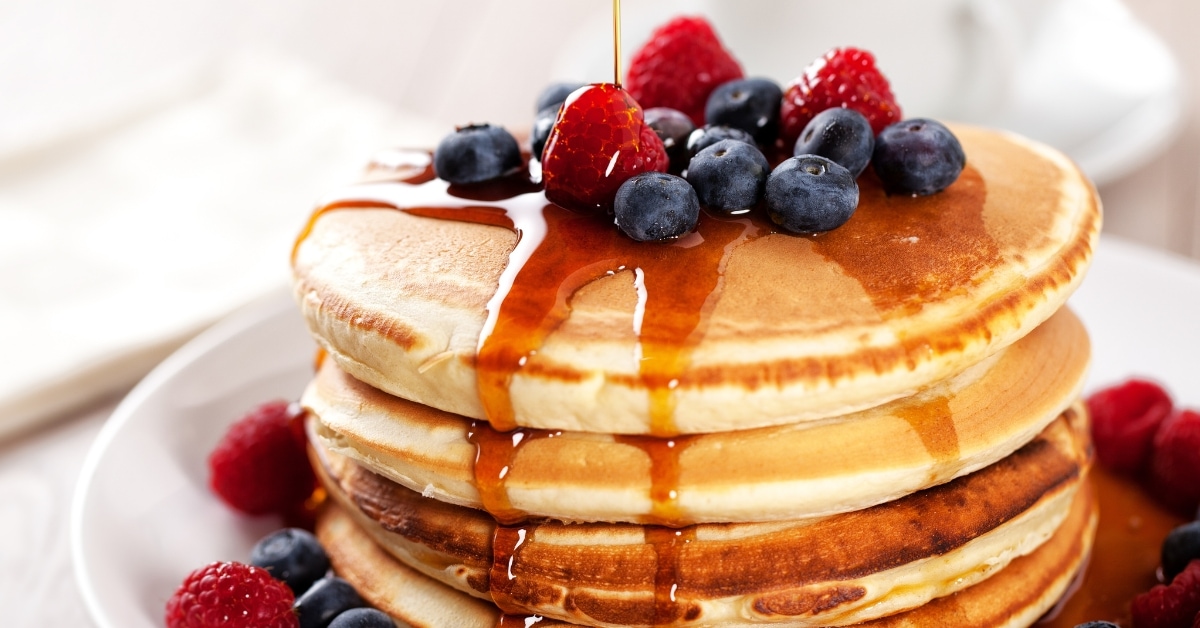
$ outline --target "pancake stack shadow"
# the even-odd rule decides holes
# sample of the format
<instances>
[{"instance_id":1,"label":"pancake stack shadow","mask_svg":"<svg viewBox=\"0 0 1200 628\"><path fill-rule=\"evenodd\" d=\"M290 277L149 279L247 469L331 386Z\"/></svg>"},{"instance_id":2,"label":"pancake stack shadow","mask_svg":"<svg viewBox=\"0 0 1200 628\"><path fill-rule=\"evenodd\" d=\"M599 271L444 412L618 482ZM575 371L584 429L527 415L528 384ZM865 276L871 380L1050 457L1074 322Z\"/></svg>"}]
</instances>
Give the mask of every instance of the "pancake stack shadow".
<instances>
[{"instance_id":1,"label":"pancake stack shadow","mask_svg":"<svg viewBox=\"0 0 1200 628\"><path fill-rule=\"evenodd\" d=\"M1079 399L1090 357L1086 331L1064 304L1087 270L1099 231L1100 209L1092 187L1061 154L1013 136L958 126L969 164L958 183L930 198L888 197L869 173L860 178L861 206L844 228L814 236L784 235L754 216L705 216L695 234L673 244L626 243L610 224L548 205L537 189L519 180L460 190L434 179L422 152L371 169L367 182L339 192L313 216L292 257L297 300L324 357L304 395L313 463L331 499L317 526L335 568L373 604L411 626L848 626L1030 626L1062 596L1090 552L1097 510L1085 477L1091 462L1086 413Z\"/></svg>"}]
</instances>

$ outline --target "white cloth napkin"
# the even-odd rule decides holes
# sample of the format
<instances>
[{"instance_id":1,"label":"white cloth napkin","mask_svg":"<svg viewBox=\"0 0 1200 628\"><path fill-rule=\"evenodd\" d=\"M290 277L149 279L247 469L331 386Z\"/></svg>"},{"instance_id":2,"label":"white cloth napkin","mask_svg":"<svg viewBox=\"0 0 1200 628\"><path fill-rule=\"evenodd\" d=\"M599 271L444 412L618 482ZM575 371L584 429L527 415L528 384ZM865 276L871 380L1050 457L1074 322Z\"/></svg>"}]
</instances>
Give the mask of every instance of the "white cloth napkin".
<instances>
[{"instance_id":1,"label":"white cloth napkin","mask_svg":"<svg viewBox=\"0 0 1200 628\"><path fill-rule=\"evenodd\" d=\"M0 153L0 342L6 358L0 363L0 437L129 385L183 341L224 314L287 282L289 249L317 199L329 189L353 180L375 151L394 146L431 146L447 129L400 112L281 59L260 54L245 54L187 74L183 79L140 95L126 110L105 120L64 121L70 132Z\"/></svg>"}]
</instances>

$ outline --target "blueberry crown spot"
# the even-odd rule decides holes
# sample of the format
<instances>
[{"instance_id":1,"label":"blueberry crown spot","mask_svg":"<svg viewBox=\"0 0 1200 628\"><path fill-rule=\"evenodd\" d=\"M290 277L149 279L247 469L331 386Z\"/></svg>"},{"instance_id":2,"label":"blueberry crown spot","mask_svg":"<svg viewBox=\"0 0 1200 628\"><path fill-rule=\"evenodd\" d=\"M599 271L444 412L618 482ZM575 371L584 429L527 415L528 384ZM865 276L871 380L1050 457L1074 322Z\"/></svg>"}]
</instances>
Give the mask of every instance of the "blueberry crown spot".
<instances>
[{"instance_id":1,"label":"blueberry crown spot","mask_svg":"<svg viewBox=\"0 0 1200 628\"><path fill-rule=\"evenodd\" d=\"M816 162L805 162L802 166L805 172L811 175L820 175L824 174L826 170L823 164Z\"/></svg>"}]
</instances>

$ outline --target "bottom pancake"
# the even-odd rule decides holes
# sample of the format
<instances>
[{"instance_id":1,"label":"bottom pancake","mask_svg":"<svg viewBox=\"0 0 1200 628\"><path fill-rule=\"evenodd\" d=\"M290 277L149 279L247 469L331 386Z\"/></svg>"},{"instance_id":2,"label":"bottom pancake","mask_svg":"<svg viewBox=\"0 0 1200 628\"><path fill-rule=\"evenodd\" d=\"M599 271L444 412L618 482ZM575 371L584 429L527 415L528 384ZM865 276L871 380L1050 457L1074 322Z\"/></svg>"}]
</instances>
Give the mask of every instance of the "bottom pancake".
<instances>
[{"instance_id":1,"label":"bottom pancake","mask_svg":"<svg viewBox=\"0 0 1200 628\"><path fill-rule=\"evenodd\" d=\"M1086 422L1079 413L1069 411L1018 452L972 475L872 508L816 520L751 524L704 524L677 529L629 524L563 524L548 522L499 527L487 513L425 498L363 468L347 458L315 447L314 463L328 491L381 547L421 573L513 612L536 614L592 626L647 626L652 625L731 626L767 623L792 626L848 625L912 609L986 579L1019 556L1029 554L1053 534L1067 516L1088 463Z\"/></svg>"},{"instance_id":2,"label":"bottom pancake","mask_svg":"<svg viewBox=\"0 0 1200 628\"><path fill-rule=\"evenodd\" d=\"M984 626L1003 628L1023 628L1031 625L1058 600L1084 562L1091 549L1097 515L1095 498L1090 488L1076 493L1069 514L1055 534L1031 554L1019 557L991 577L957 593L934 600L916 609L863 624L872 628L914 628L936 626L943 628L973 628ZM443 628L451 626L464 628L538 627L570 625L551 619L537 621L527 616L504 616L496 606L432 580L395 559L375 543L339 505L329 504L317 521L317 535L328 552L335 571L350 582L369 603L413 628Z\"/></svg>"}]
</instances>

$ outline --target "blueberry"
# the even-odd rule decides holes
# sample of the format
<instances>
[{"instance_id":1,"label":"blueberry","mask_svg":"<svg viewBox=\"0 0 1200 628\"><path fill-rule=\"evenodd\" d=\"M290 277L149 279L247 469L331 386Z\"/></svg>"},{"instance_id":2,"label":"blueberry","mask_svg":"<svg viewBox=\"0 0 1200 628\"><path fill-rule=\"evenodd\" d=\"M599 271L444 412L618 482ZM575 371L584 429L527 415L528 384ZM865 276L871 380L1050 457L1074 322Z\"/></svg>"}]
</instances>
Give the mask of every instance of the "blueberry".
<instances>
[{"instance_id":1,"label":"blueberry","mask_svg":"<svg viewBox=\"0 0 1200 628\"><path fill-rule=\"evenodd\" d=\"M842 225L851 217L857 207L859 196L859 190L855 178L847 169L824 157L812 155L804 155L788 159L778 165L768 178L765 195L771 219L788 230L799 233L809 233L829 231Z\"/></svg>"},{"instance_id":2,"label":"blueberry","mask_svg":"<svg viewBox=\"0 0 1200 628\"><path fill-rule=\"evenodd\" d=\"M540 161L542 152L558 115L559 107L560 106L556 105L540 110L535 118L531 133L531 157Z\"/></svg>"},{"instance_id":3,"label":"blueberry","mask_svg":"<svg viewBox=\"0 0 1200 628\"><path fill-rule=\"evenodd\" d=\"M483 124L460 127L440 142L434 154L434 168L439 177L454 184L467 184L485 181L505 175L521 166L520 150L514 137L501 127Z\"/></svg>"},{"instance_id":4,"label":"blueberry","mask_svg":"<svg viewBox=\"0 0 1200 628\"><path fill-rule=\"evenodd\" d=\"M356 608L344 612L337 616L329 626L329 628L395 628L396 624L389 616L378 610L371 608Z\"/></svg>"},{"instance_id":5,"label":"blueberry","mask_svg":"<svg viewBox=\"0 0 1200 628\"><path fill-rule=\"evenodd\" d=\"M750 78L731 81L722 84L712 91L707 101L705 112L706 122L710 125L725 125L741 129L752 135L759 145L771 145L778 134L782 93L780 86L772 80L761 78Z\"/></svg>"},{"instance_id":6,"label":"blueberry","mask_svg":"<svg viewBox=\"0 0 1200 628\"><path fill-rule=\"evenodd\" d=\"M694 156L702 150L722 140L731 139L754 145L755 143L753 136L743 130L727 126L715 125L707 125L692 132L687 140L687 150L689 158Z\"/></svg>"},{"instance_id":7,"label":"blueberry","mask_svg":"<svg viewBox=\"0 0 1200 628\"><path fill-rule=\"evenodd\" d=\"M1085 623L1076 625L1074 628L1120 628L1118 625L1107 621L1090 621Z\"/></svg>"},{"instance_id":8,"label":"blueberry","mask_svg":"<svg viewBox=\"0 0 1200 628\"><path fill-rule=\"evenodd\" d=\"M838 107L824 110L813 118L798 137L794 149L793 155L813 154L826 157L848 169L854 177L858 177L866 167L871 159L874 148L875 140L869 121L860 113L852 109Z\"/></svg>"},{"instance_id":9,"label":"blueberry","mask_svg":"<svg viewBox=\"0 0 1200 628\"><path fill-rule=\"evenodd\" d=\"M675 173L681 172L687 165L690 155L687 149L687 143L690 135L696 128L689 116L677 110L666 107L656 107L644 110L644 122L652 128L663 142L670 160L670 170Z\"/></svg>"},{"instance_id":10,"label":"blueberry","mask_svg":"<svg viewBox=\"0 0 1200 628\"><path fill-rule=\"evenodd\" d=\"M702 150L689 162L686 179L695 190L701 204L711 208L728 211L753 207L761 200L771 168L766 158L756 146L733 140L723 140Z\"/></svg>"},{"instance_id":11,"label":"blueberry","mask_svg":"<svg viewBox=\"0 0 1200 628\"><path fill-rule=\"evenodd\" d=\"M637 241L661 240L680 236L694 229L699 217L699 203L696 192L688 182L677 176L656 172L647 172L635 176L624 182L618 189L614 203L615 223L626 235Z\"/></svg>"},{"instance_id":12,"label":"blueberry","mask_svg":"<svg viewBox=\"0 0 1200 628\"><path fill-rule=\"evenodd\" d=\"M943 190L955 181L965 166L966 158L960 143L950 130L934 120L919 118L896 123L884 128L876 138L872 159L873 167L889 193L899 193L919 195L929 195Z\"/></svg>"},{"instance_id":13,"label":"blueberry","mask_svg":"<svg viewBox=\"0 0 1200 628\"><path fill-rule=\"evenodd\" d=\"M250 558L251 564L266 569L275 578L284 582L299 597L316 581L325 575L330 567L330 562L323 548L312 534L302 529L288 528L272 533L258 542L251 551Z\"/></svg>"},{"instance_id":14,"label":"blueberry","mask_svg":"<svg viewBox=\"0 0 1200 628\"><path fill-rule=\"evenodd\" d=\"M1164 577L1168 583L1178 574L1183 571L1191 560L1200 559L1200 521L1195 521L1176 528L1169 533L1163 543L1161 550L1161 558Z\"/></svg>"},{"instance_id":15,"label":"blueberry","mask_svg":"<svg viewBox=\"0 0 1200 628\"><path fill-rule=\"evenodd\" d=\"M576 82L557 82L549 84L545 87L538 97L536 102L535 111L540 112L548 107L552 107L556 110L565 100L571 93L584 86L584 83Z\"/></svg>"},{"instance_id":16,"label":"blueberry","mask_svg":"<svg viewBox=\"0 0 1200 628\"><path fill-rule=\"evenodd\" d=\"M364 601L347 581L331 575L317 581L302 595L297 599L293 607L299 618L299 628L327 628L336 616L350 609L367 606Z\"/></svg>"}]
</instances>

